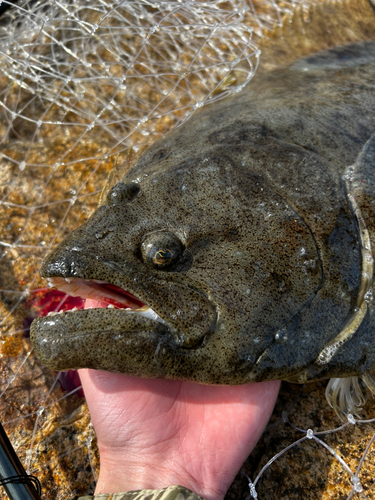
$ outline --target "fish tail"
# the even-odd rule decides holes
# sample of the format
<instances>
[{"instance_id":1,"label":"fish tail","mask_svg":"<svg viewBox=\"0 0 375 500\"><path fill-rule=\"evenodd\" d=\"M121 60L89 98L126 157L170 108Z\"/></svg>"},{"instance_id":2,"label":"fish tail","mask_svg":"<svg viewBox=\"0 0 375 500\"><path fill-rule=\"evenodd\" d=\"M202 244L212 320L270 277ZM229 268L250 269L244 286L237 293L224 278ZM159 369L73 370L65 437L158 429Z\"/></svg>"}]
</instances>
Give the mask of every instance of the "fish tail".
<instances>
[{"instance_id":1,"label":"fish tail","mask_svg":"<svg viewBox=\"0 0 375 500\"><path fill-rule=\"evenodd\" d=\"M348 377L344 378L331 378L327 386L325 394L328 402L335 411L341 420L345 420L350 415L359 417L359 413L366 401L361 385L359 377Z\"/></svg>"}]
</instances>

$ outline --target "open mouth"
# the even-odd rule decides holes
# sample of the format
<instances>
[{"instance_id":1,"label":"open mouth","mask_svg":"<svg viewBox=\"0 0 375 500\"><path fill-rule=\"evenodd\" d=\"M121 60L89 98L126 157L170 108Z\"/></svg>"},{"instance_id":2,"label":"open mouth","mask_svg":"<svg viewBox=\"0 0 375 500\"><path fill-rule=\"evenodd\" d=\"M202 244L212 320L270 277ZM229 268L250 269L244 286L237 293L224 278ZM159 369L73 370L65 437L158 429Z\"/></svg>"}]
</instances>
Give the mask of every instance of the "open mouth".
<instances>
[{"instance_id":1,"label":"open mouth","mask_svg":"<svg viewBox=\"0 0 375 500\"><path fill-rule=\"evenodd\" d=\"M204 292L197 289L196 284L171 276L163 277L155 276L151 273L139 273L115 262L99 259L62 246L61 254L56 249L42 266L41 272L50 286L72 297L80 297L85 300L84 308L53 312L44 317L35 317L30 328L30 336L36 355L45 366L57 371L70 369L91 368L140 376L164 376L166 359L172 366L176 355L180 353L182 364L188 351L199 349L206 337L212 333L216 324L216 309Z\"/></svg>"},{"instance_id":2,"label":"open mouth","mask_svg":"<svg viewBox=\"0 0 375 500\"><path fill-rule=\"evenodd\" d=\"M101 280L77 278L68 278L54 277L47 279L49 287L55 288L73 297L79 297L85 299L85 304L84 309L95 309L99 308L116 309L123 309L131 311L157 321L164 322L157 313L135 296L129 292L117 286ZM74 312L79 309L74 308L69 311L53 311L48 313L47 316L51 316Z\"/></svg>"},{"instance_id":3,"label":"open mouth","mask_svg":"<svg viewBox=\"0 0 375 500\"><path fill-rule=\"evenodd\" d=\"M69 310L48 312L47 316L35 318L31 325L30 336L36 354L45 366L57 371L87 367L120 373L132 373L141 375L145 371L141 368L148 349L155 353L160 345L173 343L173 329L154 310L133 294L122 288L102 280L60 276L47 278L49 286L74 297L85 298L84 308L74 308Z\"/></svg>"}]
</instances>

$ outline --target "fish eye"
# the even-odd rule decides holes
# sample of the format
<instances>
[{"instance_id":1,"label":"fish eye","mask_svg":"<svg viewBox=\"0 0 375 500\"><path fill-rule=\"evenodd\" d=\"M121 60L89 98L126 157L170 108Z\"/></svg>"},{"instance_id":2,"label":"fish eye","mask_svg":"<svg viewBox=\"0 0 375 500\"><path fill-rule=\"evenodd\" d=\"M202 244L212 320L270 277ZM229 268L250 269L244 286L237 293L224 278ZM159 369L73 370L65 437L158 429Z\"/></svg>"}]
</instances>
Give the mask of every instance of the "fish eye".
<instances>
[{"instance_id":1,"label":"fish eye","mask_svg":"<svg viewBox=\"0 0 375 500\"><path fill-rule=\"evenodd\" d=\"M183 245L177 236L173 233L164 231L152 233L146 236L141 246L141 250L143 261L156 269L164 270L169 268L176 264L181 258L183 254Z\"/></svg>"}]
</instances>

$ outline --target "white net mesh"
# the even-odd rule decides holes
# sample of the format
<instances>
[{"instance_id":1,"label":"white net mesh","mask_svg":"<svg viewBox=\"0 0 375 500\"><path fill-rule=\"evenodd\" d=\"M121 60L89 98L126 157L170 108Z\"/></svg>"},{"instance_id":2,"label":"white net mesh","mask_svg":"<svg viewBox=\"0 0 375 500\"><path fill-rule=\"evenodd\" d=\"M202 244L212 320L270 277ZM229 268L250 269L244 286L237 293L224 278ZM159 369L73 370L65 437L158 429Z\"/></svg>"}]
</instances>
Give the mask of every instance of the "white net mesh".
<instances>
[{"instance_id":1,"label":"white net mesh","mask_svg":"<svg viewBox=\"0 0 375 500\"><path fill-rule=\"evenodd\" d=\"M27 334L31 318L47 308L63 308L67 301L64 295L49 297L38 274L40 263L51 248L88 217L97 206L103 188L124 172L144 146L182 122L205 103L239 90L251 79L256 70L259 56L258 45L265 29L271 28L295 8L299 1L258 0L204 1L98 1L72 0L47 2L38 0L20 1L15 4L2 0L0 23L0 247L1 389L1 418L28 471L37 475L42 483L44 498L59 499L74 493L84 493L92 489L98 464L95 442L88 415L76 388L64 392L58 384L63 375L56 375L41 367L33 355ZM340 465L352 481L347 494L371 495L357 479L363 463L356 469L344 462ZM253 496L262 494L262 481L252 484ZM311 438L322 447L322 442L307 433L305 439ZM365 457L370 453L364 446L359 456ZM232 490L227 495L239 495Z\"/></svg>"}]
</instances>

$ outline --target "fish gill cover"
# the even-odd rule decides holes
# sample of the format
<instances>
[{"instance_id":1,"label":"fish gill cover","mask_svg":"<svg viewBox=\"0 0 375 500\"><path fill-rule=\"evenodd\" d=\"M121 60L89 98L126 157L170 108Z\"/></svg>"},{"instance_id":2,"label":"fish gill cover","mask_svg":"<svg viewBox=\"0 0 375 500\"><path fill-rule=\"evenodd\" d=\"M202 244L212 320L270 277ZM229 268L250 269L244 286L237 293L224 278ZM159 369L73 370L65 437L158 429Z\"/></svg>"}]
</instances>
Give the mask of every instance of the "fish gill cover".
<instances>
[{"instance_id":1,"label":"fish gill cover","mask_svg":"<svg viewBox=\"0 0 375 500\"><path fill-rule=\"evenodd\" d=\"M83 0L57 1L19 1L14 4L3 0L0 21L0 244L1 395L0 417L26 469L41 480L44 498L62 499L74 494L84 494L93 490L99 463L94 434L76 375L56 374L44 368L34 357L28 336L28 329L32 318L47 312L83 306L60 293L47 290L38 273L41 262L50 250L92 213L108 190L125 172L148 144L180 124L204 104L240 90L255 75L260 57L259 45L264 34L278 25L300 5L300 1L256 0L211 1L207 2L179 1L88 2ZM276 484L279 498L315 498L319 492L323 497L360 494L372 499L375 490L372 445L373 422L359 424L353 418L341 426L324 400L324 383L301 388L286 383L265 436L242 469L253 481L240 474L227 494L227 498L275 498ZM367 418L372 417L371 400L366 408ZM289 425L285 411L299 429Z\"/></svg>"}]
</instances>

